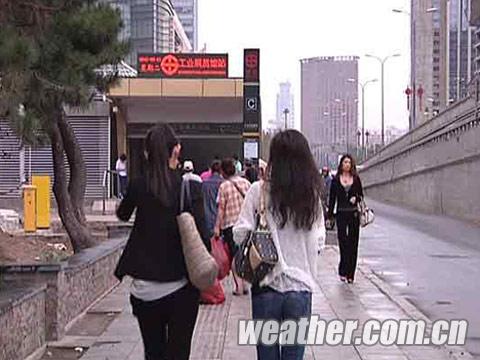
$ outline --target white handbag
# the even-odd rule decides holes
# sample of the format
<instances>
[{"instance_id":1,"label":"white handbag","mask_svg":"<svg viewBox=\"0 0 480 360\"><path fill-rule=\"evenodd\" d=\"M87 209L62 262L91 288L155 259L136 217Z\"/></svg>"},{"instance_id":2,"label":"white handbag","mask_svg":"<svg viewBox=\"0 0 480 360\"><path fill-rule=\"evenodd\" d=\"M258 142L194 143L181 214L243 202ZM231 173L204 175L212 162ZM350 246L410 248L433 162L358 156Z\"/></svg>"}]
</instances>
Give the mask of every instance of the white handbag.
<instances>
[{"instance_id":1,"label":"white handbag","mask_svg":"<svg viewBox=\"0 0 480 360\"><path fill-rule=\"evenodd\" d=\"M373 210L368 207L363 199L357 204L360 218L360 225L361 227L365 227L370 224L374 222L375 218L375 214Z\"/></svg>"}]
</instances>

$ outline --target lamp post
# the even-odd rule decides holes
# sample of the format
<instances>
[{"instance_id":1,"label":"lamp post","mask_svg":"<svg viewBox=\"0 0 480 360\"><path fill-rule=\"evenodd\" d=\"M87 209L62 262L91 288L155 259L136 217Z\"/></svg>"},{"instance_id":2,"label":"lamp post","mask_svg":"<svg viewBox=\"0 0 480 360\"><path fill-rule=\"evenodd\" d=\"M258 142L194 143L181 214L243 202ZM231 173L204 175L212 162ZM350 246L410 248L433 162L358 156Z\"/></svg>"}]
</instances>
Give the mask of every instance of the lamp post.
<instances>
[{"instance_id":1,"label":"lamp post","mask_svg":"<svg viewBox=\"0 0 480 360\"><path fill-rule=\"evenodd\" d=\"M361 158L360 154L361 146L360 140L362 135L362 131L361 130L357 130L357 159L359 159Z\"/></svg>"},{"instance_id":2,"label":"lamp post","mask_svg":"<svg viewBox=\"0 0 480 360\"><path fill-rule=\"evenodd\" d=\"M365 158L368 158L368 154L369 138L370 134L368 130L367 130L365 134L366 138L366 145L365 154Z\"/></svg>"},{"instance_id":3,"label":"lamp post","mask_svg":"<svg viewBox=\"0 0 480 360\"><path fill-rule=\"evenodd\" d=\"M382 148L385 144L384 132L385 124L384 104L385 90L384 86L385 84L385 78L384 76L385 64L388 59L401 56L400 54L393 54L383 58L373 55L367 54L364 56L371 58L372 58L380 62L381 66L381 134Z\"/></svg>"},{"instance_id":4,"label":"lamp post","mask_svg":"<svg viewBox=\"0 0 480 360\"><path fill-rule=\"evenodd\" d=\"M288 126L287 123L288 119L288 115L290 112L288 108L285 108L283 111L285 122L285 129L286 131Z\"/></svg>"},{"instance_id":5,"label":"lamp post","mask_svg":"<svg viewBox=\"0 0 480 360\"><path fill-rule=\"evenodd\" d=\"M410 71L411 83L413 91L412 104L411 115L410 113L409 129L412 130L416 125L416 70L415 72L416 64L416 21L414 9L415 4L412 0L411 5L411 12L401 9L391 9L394 13L406 15L410 17L411 25L411 67ZM433 13L439 10L439 9L435 7L430 8L426 9L426 13Z\"/></svg>"},{"instance_id":6,"label":"lamp post","mask_svg":"<svg viewBox=\"0 0 480 360\"><path fill-rule=\"evenodd\" d=\"M379 80L377 79L373 79L363 82L359 82L360 86L361 86L362 98L362 117L361 121L362 123L362 127L361 134L362 140L361 144L362 152L363 153L365 149L365 88L368 84L377 82ZM356 80L352 78L347 80L349 82L356 82Z\"/></svg>"}]
</instances>

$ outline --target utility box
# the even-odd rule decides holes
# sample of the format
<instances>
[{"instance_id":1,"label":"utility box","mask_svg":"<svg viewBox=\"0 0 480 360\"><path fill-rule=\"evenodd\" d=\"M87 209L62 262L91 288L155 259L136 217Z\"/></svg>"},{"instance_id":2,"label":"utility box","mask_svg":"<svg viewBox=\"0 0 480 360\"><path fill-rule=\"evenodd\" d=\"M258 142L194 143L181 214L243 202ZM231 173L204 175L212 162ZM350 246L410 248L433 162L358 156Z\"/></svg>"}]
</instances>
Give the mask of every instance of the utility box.
<instances>
[{"instance_id":1,"label":"utility box","mask_svg":"<svg viewBox=\"0 0 480 360\"><path fill-rule=\"evenodd\" d=\"M24 232L35 232L37 228L36 225L36 187L32 185L26 185L22 187L23 191L24 215Z\"/></svg>"},{"instance_id":2,"label":"utility box","mask_svg":"<svg viewBox=\"0 0 480 360\"><path fill-rule=\"evenodd\" d=\"M45 175L33 175L32 178L32 183L36 188L36 227L40 229L46 229L50 228L51 216L50 205L51 207L50 200L51 199L50 192L50 177Z\"/></svg>"}]
</instances>

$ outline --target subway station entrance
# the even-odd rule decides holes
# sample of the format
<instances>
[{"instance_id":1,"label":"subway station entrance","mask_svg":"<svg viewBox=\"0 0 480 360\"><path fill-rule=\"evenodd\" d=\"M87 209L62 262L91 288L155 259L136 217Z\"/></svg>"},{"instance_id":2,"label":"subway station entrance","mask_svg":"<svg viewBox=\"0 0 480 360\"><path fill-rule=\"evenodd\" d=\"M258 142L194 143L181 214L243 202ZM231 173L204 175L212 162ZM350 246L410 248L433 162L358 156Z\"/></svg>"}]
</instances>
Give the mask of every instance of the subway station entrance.
<instances>
[{"instance_id":1,"label":"subway station entrance","mask_svg":"<svg viewBox=\"0 0 480 360\"><path fill-rule=\"evenodd\" d=\"M174 128L182 144L182 160L193 160L196 173L206 170L214 158L232 157L235 153L241 158L243 151L243 80L234 78L220 79L158 79L132 78L123 80L108 94L112 100L112 150L118 154L126 153L129 160L129 171L132 176L142 173L144 164L143 158L143 140L149 128L158 123L168 123Z\"/></svg>"}]
</instances>

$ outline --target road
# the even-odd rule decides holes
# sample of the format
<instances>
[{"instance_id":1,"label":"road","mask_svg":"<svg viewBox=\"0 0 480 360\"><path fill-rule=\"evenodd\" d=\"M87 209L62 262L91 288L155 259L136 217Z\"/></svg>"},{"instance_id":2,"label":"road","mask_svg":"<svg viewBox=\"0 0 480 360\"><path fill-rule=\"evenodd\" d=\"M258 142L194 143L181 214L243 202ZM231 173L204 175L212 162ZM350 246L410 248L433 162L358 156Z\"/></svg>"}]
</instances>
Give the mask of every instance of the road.
<instances>
[{"instance_id":1,"label":"road","mask_svg":"<svg viewBox=\"0 0 480 360\"><path fill-rule=\"evenodd\" d=\"M480 358L480 227L444 217L428 215L380 203L371 200L367 203L376 212L376 222L362 230L360 242L360 261L367 265L381 278L398 289L402 295L417 307L432 320L441 319L467 319L469 323L468 337L466 347L476 359Z\"/></svg>"}]
</instances>

